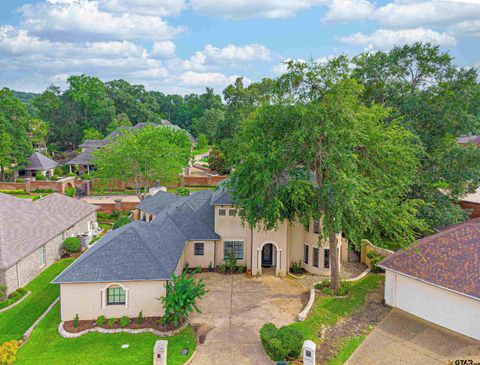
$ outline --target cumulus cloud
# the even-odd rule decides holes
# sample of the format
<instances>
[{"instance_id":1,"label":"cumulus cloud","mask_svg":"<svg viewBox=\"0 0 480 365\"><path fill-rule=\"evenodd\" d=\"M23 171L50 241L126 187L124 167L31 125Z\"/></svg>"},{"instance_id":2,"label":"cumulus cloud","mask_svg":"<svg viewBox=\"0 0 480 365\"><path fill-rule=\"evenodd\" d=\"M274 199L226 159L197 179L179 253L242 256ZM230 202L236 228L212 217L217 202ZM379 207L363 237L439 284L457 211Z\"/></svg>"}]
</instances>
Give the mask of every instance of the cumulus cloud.
<instances>
[{"instance_id":1,"label":"cumulus cloud","mask_svg":"<svg viewBox=\"0 0 480 365\"><path fill-rule=\"evenodd\" d=\"M328 8L327 12L324 18L325 21L347 21L359 19L369 19L373 17L375 9L375 6L367 0L334 0L327 4Z\"/></svg>"},{"instance_id":2,"label":"cumulus cloud","mask_svg":"<svg viewBox=\"0 0 480 365\"><path fill-rule=\"evenodd\" d=\"M22 14L21 27L35 35L54 40L115 40L119 39L126 40L140 39L163 40L171 39L180 32L184 31L184 27L173 27L158 16L149 16L127 13L120 14L107 12L100 9L98 2L85 0L49 0L49 1L23 5L18 11Z\"/></svg>"},{"instance_id":3,"label":"cumulus cloud","mask_svg":"<svg viewBox=\"0 0 480 365\"><path fill-rule=\"evenodd\" d=\"M228 0L191 0L191 5L194 10L202 14L210 16L220 16L233 19L262 18L267 18L271 19L292 17L299 12L307 10L313 7L324 3L326 0L264 0L260 1L256 0L240 0L236 1Z\"/></svg>"},{"instance_id":4,"label":"cumulus cloud","mask_svg":"<svg viewBox=\"0 0 480 365\"><path fill-rule=\"evenodd\" d=\"M186 4L184 0L100 0L100 6L104 9L114 12L127 13L132 13L144 15L159 16L175 16L180 14L182 10L186 9Z\"/></svg>"},{"instance_id":5,"label":"cumulus cloud","mask_svg":"<svg viewBox=\"0 0 480 365\"><path fill-rule=\"evenodd\" d=\"M234 75L228 77L221 73L217 72L202 72L186 71L179 76L180 81L185 85L200 86L224 86L233 82L238 76Z\"/></svg>"},{"instance_id":6,"label":"cumulus cloud","mask_svg":"<svg viewBox=\"0 0 480 365\"><path fill-rule=\"evenodd\" d=\"M151 53L152 56L160 58L170 58L175 56L175 52L176 48L175 44L171 41L161 41L159 42L154 42Z\"/></svg>"},{"instance_id":7,"label":"cumulus cloud","mask_svg":"<svg viewBox=\"0 0 480 365\"><path fill-rule=\"evenodd\" d=\"M417 42L429 42L435 44L446 46L456 45L456 40L452 35L445 33L437 32L430 29L419 27L419 28L396 30L380 29L370 34L366 34L359 32L347 36L337 37L337 39L343 43L366 46L370 48L388 49L393 47L396 45L411 44Z\"/></svg>"}]
</instances>

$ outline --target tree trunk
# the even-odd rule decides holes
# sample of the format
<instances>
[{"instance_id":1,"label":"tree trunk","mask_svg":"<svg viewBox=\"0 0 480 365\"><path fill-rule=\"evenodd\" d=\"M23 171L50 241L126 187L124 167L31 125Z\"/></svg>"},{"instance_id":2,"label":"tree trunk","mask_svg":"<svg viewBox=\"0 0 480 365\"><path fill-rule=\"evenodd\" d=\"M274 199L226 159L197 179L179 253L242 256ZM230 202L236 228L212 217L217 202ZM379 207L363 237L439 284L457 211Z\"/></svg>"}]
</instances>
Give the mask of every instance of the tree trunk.
<instances>
[{"instance_id":1,"label":"tree trunk","mask_svg":"<svg viewBox=\"0 0 480 365\"><path fill-rule=\"evenodd\" d=\"M1 181L4 182L5 182L5 169L3 165L1 165L0 168L1 174L0 172L1 177Z\"/></svg>"},{"instance_id":2,"label":"tree trunk","mask_svg":"<svg viewBox=\"0 0 480 365\"><path fill-rule=\"evenodd\" d=\"M336 233L333 227L333 223L329 223L329 255L331 275L330 284L331 282L331 289L335 291L340 287L340 268L338 264L338 255L337 240Z\"/></svg>"}]
</instances>

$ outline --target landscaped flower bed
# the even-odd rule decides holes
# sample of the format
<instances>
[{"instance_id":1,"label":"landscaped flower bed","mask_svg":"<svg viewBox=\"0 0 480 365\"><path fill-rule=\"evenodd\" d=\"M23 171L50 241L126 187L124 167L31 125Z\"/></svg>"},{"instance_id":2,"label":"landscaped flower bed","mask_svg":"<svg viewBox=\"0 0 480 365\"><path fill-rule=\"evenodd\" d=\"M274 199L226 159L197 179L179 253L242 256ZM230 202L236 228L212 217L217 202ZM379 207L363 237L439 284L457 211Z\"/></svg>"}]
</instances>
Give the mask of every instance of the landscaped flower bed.
<instances>
[{"instance_id":1,"label":"landscaped flower bed","mask_svg":"<svg viewBox=\"0 0 480 365\"><path fill-rule=\"evenodd\" d=\"M95 328L114 329L153 329L162 332L169 332L183 326L174 327L172 323L163 323L162 320L163 317L143 317L142 324L137 323L137 318L130 318L130 323L124 327L120 323L120 319L116 319L113 325L109 324L109 320L107 318L104 323L100 325L94 320L79 320L77 328L74 325L74 321L65 321L63 326L65 330L72 333L76 333Z\"/></svg>"}]
</instances>

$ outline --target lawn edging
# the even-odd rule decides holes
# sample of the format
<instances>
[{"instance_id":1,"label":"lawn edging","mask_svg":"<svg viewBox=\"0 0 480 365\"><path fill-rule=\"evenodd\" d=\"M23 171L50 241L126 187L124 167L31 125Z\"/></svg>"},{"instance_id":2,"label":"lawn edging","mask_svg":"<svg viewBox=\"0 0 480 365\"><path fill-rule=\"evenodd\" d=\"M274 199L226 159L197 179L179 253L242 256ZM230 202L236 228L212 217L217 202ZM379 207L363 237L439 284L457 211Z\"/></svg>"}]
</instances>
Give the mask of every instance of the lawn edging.
<instances>
[{"instance_id":1,"label":"lawn edging","mask_svg":"<svg viewBox=\"0 0 480 365\"><path fill-rule=\"evenodd\" d=\"M107 329L100 327L96 327L85 330L80 332L74 333L66 331L64 327L64 321L61 321L58 326L58 333L64 338L77 338L92 332L97 332L105 334L123 333L136 334L147 333L151 333L160 337L169 337L177 334L184 330L188 325L188 321L186 321L180 326L174 330L162 332L152 328L132 329L123 328L117 329Z\"/></svg>"},{"instance_id":2,"label":"lawn edging","mask_svg":"<svg viewBox=\"0 0 480 365\"><path fill-rule=\"evenodd\" d=\"M313 286L310 290L310 297L308 302L304 309L298 314L298 321L304 321L307 317L314 303L315 299L315 292L316 290Z\"/></svg>"},{"instance_id":3,"label":"lawn edging","mask_svg":"<svg viewBox=\"0 0 480 365\"><path fill-rule=\"evenodd\" d=\"M19 304L24 300L32 293L31 291L27 291L27 293L18 300L4 308L0 309L0 313L4 312L14 307Z\"/></svg>"},{"instance_id":4,"label":"lawn edging","mask_svg":"<svg viewBox=\"0 0 480 365\"><path fill-rule=\"evenodd\" d=\"M31 335L33 331L40 322L53 308L60 300L60 297L57 297L41 315L41 316L37 318L37 319L23 335L23 343L25 343Z\"/></svg>"}]
</instances>

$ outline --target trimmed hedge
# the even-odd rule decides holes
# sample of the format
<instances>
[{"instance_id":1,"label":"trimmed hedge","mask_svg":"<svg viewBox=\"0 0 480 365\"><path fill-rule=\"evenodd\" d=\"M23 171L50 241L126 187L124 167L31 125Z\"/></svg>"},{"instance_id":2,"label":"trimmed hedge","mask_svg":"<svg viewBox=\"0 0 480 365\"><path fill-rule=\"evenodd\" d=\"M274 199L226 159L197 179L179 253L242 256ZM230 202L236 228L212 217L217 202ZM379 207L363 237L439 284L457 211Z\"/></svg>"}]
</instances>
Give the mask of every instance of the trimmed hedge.
<instances>
[{"instance_id":1,"label":"trimmed hedge","mask_svg":"<svg viewBox=\"0 0 480 365\"><path fill-rule=\"evenodd\" d=\"M284 361L288 359L295 359L299 357L301 353L303 342L303 337L302 333L293 327L285 326L278 329L273 323L266 323L260 330L260 337L262 345L265 351L270 358L275 361Z\"/></svg>"},{"instance_id":2,"label":"trimmed hedge","mask_svg":"<svg viewBox=\"0 0 480 365\"><path fill-rule=\"evenodd\" d=\"M74 253L80 251L81 247L81 243L79 238L77 237L70 237L64 240L64 247L67 252Z\"/></svg>"},{"instance_id":3,"label":"trimmed hedge","mask_svg":"<svg viewBox=\"0 0 480 365\"><path fill-rule=\"evenodd\" d=\"M44 181L46 180L46 176L44 176L44 175L40 173L36 175L35 178L38 181Z\"/></svg>"},{"instance_id":4,"label":"trimmed hedge","mask_svg":"<svg viewBox=\"0 0 480 365\"><path fill-rule=\"evenodd\" d=\"M113 225L113 229L116 229L121 227L129 223L130 223L130 219L128 217L122 216L115 221Z\"/></svg>"}]
</instances>

